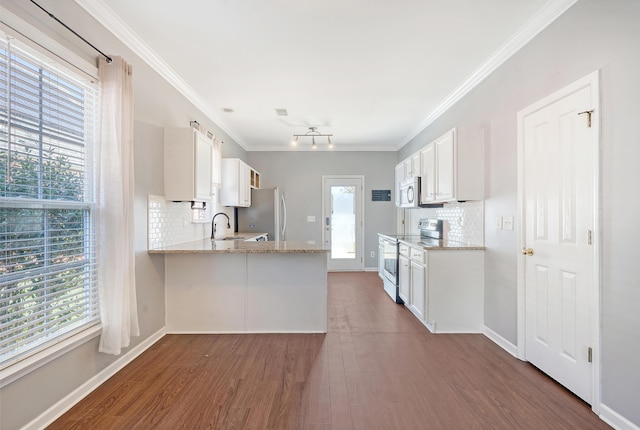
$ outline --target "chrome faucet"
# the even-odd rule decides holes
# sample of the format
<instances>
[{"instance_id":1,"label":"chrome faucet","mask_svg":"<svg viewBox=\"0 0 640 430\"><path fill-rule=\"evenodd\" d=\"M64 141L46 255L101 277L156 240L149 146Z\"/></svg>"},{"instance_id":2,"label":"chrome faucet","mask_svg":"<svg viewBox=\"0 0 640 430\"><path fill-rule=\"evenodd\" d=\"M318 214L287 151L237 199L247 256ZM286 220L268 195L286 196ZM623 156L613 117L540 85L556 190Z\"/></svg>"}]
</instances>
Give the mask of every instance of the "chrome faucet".
<instances>
[{"instance_id":1,"label":"chrome faucet","mask_svg":"<svg viewBox=\"0 0 640 430\"><path fill-rule=\"evenodd\" d=\"M214 215L212 219L212 228L211 239L214 239L216 230L215 223L215 218L219 215L224 215L227 219L227 228L231 228L230 224L230 220L227 214L223 212L219 212Z\"/></svg>"}]
</instances>

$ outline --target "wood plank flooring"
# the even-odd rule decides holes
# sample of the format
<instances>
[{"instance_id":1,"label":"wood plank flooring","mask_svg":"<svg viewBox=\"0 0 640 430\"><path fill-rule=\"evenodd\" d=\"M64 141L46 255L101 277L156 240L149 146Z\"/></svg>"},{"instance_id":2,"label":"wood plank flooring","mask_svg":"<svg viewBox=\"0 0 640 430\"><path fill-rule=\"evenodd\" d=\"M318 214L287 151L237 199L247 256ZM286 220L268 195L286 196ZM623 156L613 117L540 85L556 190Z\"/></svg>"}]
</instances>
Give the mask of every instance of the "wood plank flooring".
<instances>
[{"instance_id":1,"label":"wood plank flooring","mask_svg":"<svg viewBox=\"0 0 640 430\"><path fill-rule=\"evenodd\" d=\"M404 307L396 305L384 293L377 273L329 273L329 329L327 334L203 335L168 335L58 419L48 429L277 429L310 430L367 429L609 429L584 403L529 364L518 361L482 335L432 335Z\"/></svg>"}]
</instances>

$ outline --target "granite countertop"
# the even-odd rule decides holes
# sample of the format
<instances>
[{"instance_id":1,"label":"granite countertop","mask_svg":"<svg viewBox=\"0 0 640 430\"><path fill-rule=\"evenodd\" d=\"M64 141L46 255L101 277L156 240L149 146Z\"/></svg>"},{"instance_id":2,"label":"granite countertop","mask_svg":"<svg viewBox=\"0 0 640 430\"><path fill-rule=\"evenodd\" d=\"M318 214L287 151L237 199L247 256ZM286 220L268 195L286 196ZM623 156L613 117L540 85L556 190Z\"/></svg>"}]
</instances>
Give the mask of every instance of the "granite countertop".
<instances>
[{"instance_id":1,"label":"granite countertop","mask_svg":"<svg viewBox=\"0 0 640 430\"><path fill-rule=\"evenodd\" d=\"M379 235L391 238L396 239L400 242L414 247L423 248L426 250L486 250L486 247L482 245L473 244L444 239L445 240L431 240L431 241L423 239L418 235L388 234L379 234Z\"/></svg>"},{"instance_id":2,"label":"granite countertop","mask_svg":"<svg viewBox=\"0 0 640 430\"><path fill-rule=\"evenodd\" d=\"M306 242L288 241L255 241L233 240L219 240L204 239L196 241L189 242L148 250L149 254L188 254L192 253L207 254L234 253L325 253L329 250L324 248L322 244L307 244Z\"/></svg>"}]
</instances>

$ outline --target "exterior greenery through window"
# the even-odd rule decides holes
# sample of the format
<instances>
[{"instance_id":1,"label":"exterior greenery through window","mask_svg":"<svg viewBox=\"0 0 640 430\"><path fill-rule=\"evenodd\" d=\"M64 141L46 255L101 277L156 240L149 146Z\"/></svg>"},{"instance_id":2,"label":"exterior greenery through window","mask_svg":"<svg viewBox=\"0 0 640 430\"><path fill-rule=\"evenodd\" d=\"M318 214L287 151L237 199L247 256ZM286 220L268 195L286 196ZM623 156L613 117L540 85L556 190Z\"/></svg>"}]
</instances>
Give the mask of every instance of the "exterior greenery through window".
<instances>
[{"instance_id":1,"label":"exterior greenery through window","mask_svg":"<svg viewBox=\"0 0 640 430\"><path fill-rule=\"evenodd\" d=\"M0 368L5 367L29 355L99 322L95 245L94 160L94 134L96 117L97 91L95 84L87 84L85 80L54 69L38 59L4 41L0 41Z\"/></svg>"}]
</instances>

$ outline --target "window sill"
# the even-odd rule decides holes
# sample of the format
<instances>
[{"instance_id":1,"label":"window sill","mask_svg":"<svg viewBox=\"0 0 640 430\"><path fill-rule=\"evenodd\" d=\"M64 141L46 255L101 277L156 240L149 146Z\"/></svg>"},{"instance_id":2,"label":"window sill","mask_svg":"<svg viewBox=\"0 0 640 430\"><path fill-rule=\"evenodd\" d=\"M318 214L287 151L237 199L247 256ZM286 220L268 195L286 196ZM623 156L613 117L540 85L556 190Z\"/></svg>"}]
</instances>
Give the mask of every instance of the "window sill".
<instances>
[{"instance_id":1,"label":"window sill","mask_svg":"<svg viewBox=\"0 0 640 430\"><path fill-rule=\"evenodd\" d=\"M31 372L43 366L70 351L80 345L90 340L99 336L101 332L101 324L97 324L82 331L58 343L53 345L1 370L0 371L0 388L12 383Z\"/></svg>"}]
</instances>

